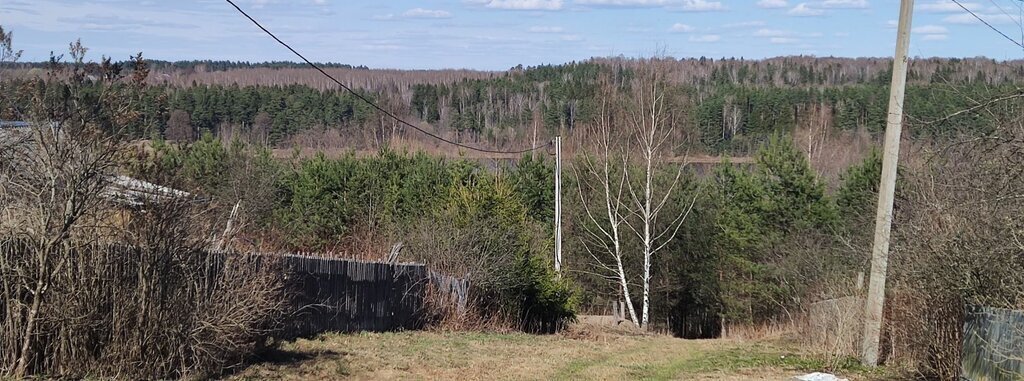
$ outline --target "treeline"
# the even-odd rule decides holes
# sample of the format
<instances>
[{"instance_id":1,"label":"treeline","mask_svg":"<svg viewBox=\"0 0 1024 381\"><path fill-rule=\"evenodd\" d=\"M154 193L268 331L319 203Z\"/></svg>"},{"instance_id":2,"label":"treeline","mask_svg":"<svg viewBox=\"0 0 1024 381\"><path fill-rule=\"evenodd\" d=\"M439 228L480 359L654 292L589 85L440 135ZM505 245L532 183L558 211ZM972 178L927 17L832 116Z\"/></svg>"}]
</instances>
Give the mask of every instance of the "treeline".
<instances>
[{"instance_id":1,"label":"treeline","mask_svg":"<svg viewBox=\"0 0 1024 381\"><path fill-rule=\"evenodd\" d=\"M185 60L177 61L155 60L148 60L152 69L161 72L176 70L189 71L224 71L234 69L243 69L266 68L274 69L293 68L309 68L308 64L290 61L268 61L260 62L217 60ZM15 62L1 63L0 67L15 68L47 68L51 63L44 61L42 62ZM369 68L363 65L354 65L327 62L316 64L321 67L368 70ZM114 61L114 63L128 65L132 62L131 58L123 61Z\"/></svg>"},{"instance_id":2,"label":"treeline","mask_svg":"<svg viewBox=\"0 0 1024 381\"><path fill-rule=\"evenodd\" d=\"M217 60L194 60L174 61L150 60L153 69L159 71L177 70L210 71L224 71L234 69L243 69L266 68L274 69L293 68L308 68L308 64L303 62L285 61L269 61L259 62L239 61ZM363 65L355 65L327 62L315 63L319 66L325 68L338 68L368 70L369 68Z\"/></svg>"},{"instance_id":3,"label":"treeline","mask_svg":"<svg viewBox=\"0 0 1024 381\"><path fill-rule=\"evenodd\" d=\"M147 125L133 127L130 132L137 138L151 139L194 140L206 132L229 137L239 132L260 142L288 146L294 136L309 130L331 129L352 137L349 147L364 146L362 131L393 123L369 105L343 90L320 91L301 85L275 86L199 85L187 87L147 86L141 106ZM591 79L603 69L590 63L579 68L565 66L542 69L530 76L509 76L495 80L467 80L447 85L414 84L408 107L415 116L433 125L435 129L454 138L494 147L528 145L535 136L540 142L557 133L572 135L580 123L591 123L600 105L594 96L600 84ZM864 84L830 88L784 88L725 85L704 91L683 87L677 88L687 99L676 112L687 120L676 128L691 130L699 137L678 151L696 148L702 152L744 155L751 153L771 135L805 125L839 131L863 131L878 135L886 122L887 85ZM1019 92L1017 85L972 85L921 84L908 86L906 114L920 126L909 131L912 137L935 138L980 128L1000 115L965 114L944 120L945 116L976 105L973 99L987 99ZM375 94L360 92L365 97L382 102L390 102ZM630 76L624 71L616 75L624 83ZM38 86L45 86L44 81L37 78ZM13 113L3 118L18 119ZM423 138L410 131L410 137Z\"/></svg>"},{"instance_id":4,"label":"treeline","mask_svg":"<svg viewBox=\"0 0 1024 381\"><path fill-rule=\"evenodd\" d=\"M461 132L467 132L484 135L492 140L505 128L510 128L524 134L532 123L538 123L546 134L565 128L571 130L578 119L588 117L597 86L595 79L605 71L601 66L593 63L581 63L555 66L542 66L514 72L498 78L487 80L464 80L456 83L435 85L423 84L413 86L410 107L422 120Z\"/></svg>"},{"instance_id":5,"label":"treeline","mask_svg":"<svg viewBox=\"0 0 1024 381\"><path fill-rule=\"evenodd\" d=\"M132 125L119 132L135 139L168 139L186 141L196 140L204 133L236 133L258 142L275 144L285 142L287 138L306 130L330 128L344 131L357 130L378 115L367 103L344 91L318 91L305 86L292 85L277 87L200 86L182 88L163 86L149 86L140 91L137 110L142 116ZM4 111L0 118L7 120L20 120L19 115L24 115L30 100L18 98L18 93L11 92L0 96L9 99L12 107ZM21 86L58 89L59 83L38 79L21 82ZM83 85L95 92L104 85L97 83L88 83Z\"/></svg>"},{"instance_id":6,"label":"treeline","mask_svg":"<svg viewBox=\"0 0 1024 381\"><path fill-rule=\"evenodd\" d=\"M689 120L679 128L697 130L699 144L681 149L694 148L708 152L728 152L738 155L750 154L772 134L792 131L795 127L812 124L829 129L877 133L883 128L888 100L887 89L891 73L879 68L886 60L875 60L858 67L859 60L840 60L795 59L758 61L727 60L716 65L709 61L626 61L590 62L552 67L546 66L511 71L501 78L469 80L452 83L414 86L410 106L417 116L444 129L481 135L485 141L498 143L512 135L522 140L539 127L541 136L572 134L576 125L593 121L601 102L595 96L602 80L624 88L642 65L665 67L667 81L688 98L676 112ZM929 60L916 64L909 87L906 115L919 121L934 121L973 105L971 99L985 99L1018 92L1016 75L1021 72L1021 66L978 60ZM960 130L984 125L971 116L948 120L912 132L920 136L950 135Z\"/></svg>"},{"instance_id":7,"label":"treeline","mask_svg":"<svg viewBox=\"0 0 1024 381\"><path fill-rule=\"evenodd\" d=\"M862 84L823 89L803 88L762 88L725 85L717 87L704 94L692 94L703 99L688 112L692 122L699 131L701 147L713 152L730 152L738 154L753 152L759 144L772 134L792 131L794 127L813 126L830 130L847 131L863 130L873 134L881 134L885 125L888 103L888 85ZM978 104L973 100L994 98L1020 92L1020 88L1013 84L993 85L984 84L951 86L944 84L916 84L907 87L905 115L917 124L907 132L914 138L948 138L964 132L979 132L997 119L1000 115L965 114L946 119L950 115Z\"/></svg>"},{"instance_id":8,"label":"treeline","mask_svg":"<svg viewBox=\"0 0 1024 381\"><path fill-rule=\"evenodd\" d=\"M292 85L277 87L201 86L182 88L163 86L152 86L147 89L146 112L155 122L156 131L139 131L141 137L157 138L168 137L169 129L173 138L194 140L204 133L218 133L222 128L237 127L254 135L264 137L271 143L282 142L288 137L305 130L317 128L354 129L362 126L376 114L369 104L342 90L320 91L304 86ZM172 118L174 112L184 113L187 117ZM365 97L374 97L364 93Z\"/></svg>"},{"instance_id":9,"label":"treeline","mask_svg":"<svg viewBox=\"0 0 1024 381\"><path fill-rule=\"evenodd\" d=\"M556 135L574 136L578 125L593 122L601 103L596 96L598 88L610 85L628 88L638 69L656 67L665 73L667 83L686 99L673 111L686 119L675 128L686 141L678 142L680 151L749 155L772 134L807 127L837 131L861 131L876 135L884 125L890 61L883 59L856 59L788 57L755 61L739 59L600 59L568 64L513 68L503 73L455 71L361 71L338 65L334 72L364 95L399 115L427 123L434 132L449 138L493 148L523 147ZM338 88L318 73L289 66L224 66L226 71L195 71L207 61L190 61L172 64L147 62L150 83L144 108L155 128L134 131L139 138L194 139L207 131L228 139L237 134L258 136L262 142L290 147L294 136L309 130L332 129L345 136L349 147L379 146L379 136L366 130L394 130L390 136L423 139L414 131L408 131ZM907 118L920 122L940 121L910 131L916 137L946 136L988 124L992 116L969 114L948 119L944 117L977 104L972 101L1016 93L1024 67L1018 61L1000 62L984 59L921 59L912 62L907 93ZM107 60L84 67L90 77L97 78L108 72L131 74L135 63L113 63ZM43 80L41 75L14 77L24 80Z\"/></svg>"}]
</instances>

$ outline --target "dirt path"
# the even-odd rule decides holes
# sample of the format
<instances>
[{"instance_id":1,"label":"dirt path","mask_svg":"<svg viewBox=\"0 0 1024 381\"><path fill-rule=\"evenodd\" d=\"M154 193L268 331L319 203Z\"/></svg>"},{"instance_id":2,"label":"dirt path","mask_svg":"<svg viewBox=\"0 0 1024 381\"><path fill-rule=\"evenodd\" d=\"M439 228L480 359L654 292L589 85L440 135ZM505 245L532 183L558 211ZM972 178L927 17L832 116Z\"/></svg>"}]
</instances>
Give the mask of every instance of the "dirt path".
<instances>
[{"instance_id":1,"label":"dirt path","mask_svg":"<svg viewBox=\"0 0 1024 381\"><path fill-rule=\"evenodd\" d=\"M344 379L367 380L395 379L446 380L601 380L624 379L673 380L785 380L819 366L813 360L787 354L781 347L770 344L721 340L684 340L663 336L616 334L586 334L546 335L462 333L405 332L377 334L327 334L312 340L301 340L286 344L266 362L252 366L231 377L238 380L259 379L294 380L307 379Z\"/></svg>"}]
</instances>

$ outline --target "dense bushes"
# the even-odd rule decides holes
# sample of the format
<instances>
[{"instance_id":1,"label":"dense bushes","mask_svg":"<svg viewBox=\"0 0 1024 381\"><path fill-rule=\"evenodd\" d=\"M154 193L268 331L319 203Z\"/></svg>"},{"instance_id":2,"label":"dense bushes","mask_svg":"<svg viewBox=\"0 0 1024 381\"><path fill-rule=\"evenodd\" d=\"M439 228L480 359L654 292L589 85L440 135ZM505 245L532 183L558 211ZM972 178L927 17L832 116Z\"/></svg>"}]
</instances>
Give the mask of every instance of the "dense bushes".
<instances>
[{"instance_id":1,"label":"dense bushes","mask_svg":"<svg viewBox=\"0 0 1024 381\"><path fill-rule=\"evenodd\" d=\"M890 269L887 334L893 348L890 362L911 365L923 374L941 379L952 379L959 376L961 335L965 309L970 305L1014 309L1024 309L1024 247L1022 215L1024 211L1024 179L1020 163L1024 146L1024 130L1019 116L994 125L992 133L941 147L918 162L911 161L897 198ZM1020 101L1006 104L1020 110Z\"/></svg>"},{"instance_id":2,"label":"dense bushes","mask_svg":"<svg viewBox=\"0 0 1024 381\"><path fill-rule=\"evenodd\" d=\"M376 155L358 157L352 152L334 159L321 155L292 162L270 160L266 151L235 142L227 144L208 135L192 144L156 143L150 153L140 157L135 166L142 177L149 172L172 173L183 186L209 197L227 213L235 203L265 206L261 209L249 206L237 219L250 222L248 232L260 249L335 251L370 259L383 259L365 251L366 245L353 245L353 240L368 240L382 252L393 243L404 242L403 259L421 261L440 272L469 279L473 285L471 296L476 317L501 322L523 330L551 332L575 316L576 291L553 272L551 262L550 215L554 197L549 185L553 171L550 161L527 157L495 173L470 160L448 160L420 153L410 154L384 150Z\"/></svg>"},{"instance_id":3,"label":"dense bushes","mask_svg":"<svg viewBox=\"0 0 1024 381\"><path fill-rule=\"evenodd\" d=\"M481 174L476 165L463 161L449 162L420 153L411 155L385 150L378 155L360 158L351 152L338 159L330 159L322 155L298 163L293 171L287 172L280 182L280 192L275 215L277 226L284 228L290 243L302 247L320 248L335 244L354 226L361 225L376 231L399 227L438 208L452 185L470 181Z\"/></svg>"},{"instance_id":4,"label":"dense bushes","mask_svg":"<svg viewBox=\"0 0 1024 381\"><path fill-rule=\"evenodd\" d=\"M19 313L32 304L32 295L20 286L25 280L22 271L47 265L46 271L55 270L47 281L46 298L39 304L26 370L28 374L80 378L166 379L215 376L244 362L268 342L285 310L283 278L270 260L235 255L219 256L204 250L207 242L184 236L201 237L208 224L190 217L196 211L188 204L149 205L144 213L131 213L127 234L116 243L71 241L58 250L42 255L40 248L22 241L0 241L0 280L5 290L0 306L5 312L0 327L5 334L0 344L0 374L14 373L29 319Z\"/></svg>"},{"instance_id":5,"label":"dense bushes","mask_svg":"<svg viewBox=\"0 0 1024 381\"><path fill-rule=\"evenodd\" d=\"M696 188L703 192L681 232L655 267L654 322L666 322L672 330L687 337L714 337L725 326L786 322L798 317L810 301L854 294L853 279L866 270L881 158L876 151L842 175L835 192L829 192L792 141L783 136L773 136L759 150L752 165L721 164L670 198L677 204ZM294 243L318 248L353 232L352 225L371 224L387 239L407 243L406 257L430 263L443 271L476 279L472 305L481 319L510 320L525 330L543 331L572 315L576 301L570 287L552 274L548 263L551 163L524 158L515 167L493 173L472 162L385 151L373 157L312 158L286 168L278 186L284 197L276 204L270 225L287 226ZM955 367L959 312L966 302L1009 307L1020 306L1019 276L1005 272L1020 266L1013 237L1021 231L1010 214L1017 213L1016 198L1003 197L1021 184L1010 162L1018 157L1017 136L1006 132L1009 126L997 130L1005 135L944 151L925 166L907 167L901 174L895 231L905 244L894 246L892 283L889 340L903 355L890 361L906 361L934 375L949 375ZM616 295L583 271L572 271L566 277L583 286L582 299L594 302ZM582 268L588 254L570 241L566 255L569 268ZM566 212L569 238L574 236L581 206L569 200ZM570 183L566 194L579 191Z\"/></svg>"},{"instance_id":6,"label":"dense bushes","mask_svg":"<svg viewBox=\"0 0 1024 381\"><path fill-rule=\"evenodd\" d=\"M508 167L490 171L475 162L382 150L378 155L358 156L353 152L334 159L323 155L291 162L265 159L265 152L208 137L195 143L161 148L163 159L192 184L221 198L223 183L235 166L259 168L277 181L257 184L272 190L247 192L274 195L267 200L272 206L257 218L269 248L335 251L377 260L395 242L406 244L402 257L427 263L434 269L456 276L466 276L474 283L473 302L477 318L503 321L530 330L548 330L552 323L572 316L577 300L570 287L551 273L552 169L550 161L527 156ZM669 214L681 210L697 195L696 205L677 238L666 246L667 253L654 265L653 321L686 336L716 335L723 325L757 324L792 319L821 289L823 280L853 278L865 263L866 253L837 249L831 245L856 234L863 235L862 225L853 224L853 213L870 215L874 192L872 174L878 172L877 154L845 174L834 199L790 139L778 134L763 145L752 165L723 164L715 167L706 175L687 174L678 190L670 196ZM615 297L616 289L588 273L590 254L571 237L580 237L582 206L571 197L565 206L567 278L584 287L581 297L592 304ZM368 239L378 248L372 253L352 241ZM576 185L566 181L565 195L577 193ZM625 271L635 274L642 270L627 263Z\"/></svg>"},{"instance_id":7,"label":"dense bushes","mask_svg":"<svg viewBox=\"0 0 1024 381\"><path fill-rule=\"evenodd\" d=\"M456 276L464 276L472 282L470 293L471 313L482 322L506 322L520 329L533 332L553 332L575 317L576 295L568 282L557 277L550 260L550 239L527 214L527 210L512 187L502 175L484 177L467 184L454 185L442 205L413 225L407 236L408 249L412 258L426 263L439 271Z\"/></svg>"},{"instance_id":8,"label":"dense bushes","mask_svg":"<svg viewBox=\"0 0 1024 381\"><path fill-rule=\"evenodd\" d=\"M680 267L676 276L688 292L679 297L690 301L692 307L702 306L726 324L758 324L781 318L790 318L801 306L800 299L821 274L800 274L804 259L793 250L792 243L799 237L811 234L828 234L838 221L838 216L833 202L802 154L787 137L775 136L756 154L754 166L747 168L726 164L718 166L705 181L709 182L707 198L700 204L689 226L690 232L677 247L687 252L677 259L690 265ZM682 306L681 315L695 314ZM706 323L685 323L704 326Z\"/></svg>"},{"instance_id":9,"label":"dense bushes","mask_svg":"<svg viewBox=\"0 0 1024 381\"><path fill-rule=\"evenodd\" d=\"M159 379L216 375L241 362L261 345L278 318L284 302L281 279L268 260L258 266L255 259L232 255L217 257L202 254L202 250L225 238L220 233L226 214L191 196L162 191L132 193L120 173L129 163L128 130L145 122L130 105L138 102L145 77L121 78L112 69L99 80L87 82L83 66L84 47L72 43L70 66L54 62L53 76L17 88L10 98L0 98L0 109L20 111L30 123L29 131L10 131L0 141L0 257L0 377L23 377ZM158 174L157 164L138 167ZM18 98L27 103L7 103Z\"/></svg>"}]
</instances>

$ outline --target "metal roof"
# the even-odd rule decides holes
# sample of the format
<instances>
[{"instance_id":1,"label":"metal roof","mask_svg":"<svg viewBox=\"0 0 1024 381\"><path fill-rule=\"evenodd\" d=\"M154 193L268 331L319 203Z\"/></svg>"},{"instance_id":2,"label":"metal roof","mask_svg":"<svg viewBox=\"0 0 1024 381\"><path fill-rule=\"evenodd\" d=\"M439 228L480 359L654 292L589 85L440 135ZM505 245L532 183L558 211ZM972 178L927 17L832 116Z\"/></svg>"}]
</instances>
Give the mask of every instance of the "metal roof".
<instances>
[{"instance_id":1,"label":"metal roof","mask_svg":"<svg viewBox=\"0 0 1024 381\"><path fill-rule=\"evenodd\" d=\"M134 206L140 206L150 202L162 202L180 199L194 198L191 193L163 186L121 175L108 176L109 184L103 192L105 196L114 201Z\"/></svg>"},{"instance_id":2,"label":"metal roof","mask_svg":"<svg viewBox=\"0 0 1024 381\"><path fill-rule=\"evenodd\" d=\"M133 206L141 206L149 202L163 202L181 198L191 198L200 201L207 201L200 197L196 197L191 193L120 175L107 176L108 184L102 194L112 201ZM6 149L10 150L5 154L19 156L27 153L19 151L30 137L26 134L31 131L29 122L19 121L6 121L0 120L0 149Z\"/></svg>"}]
</instances>

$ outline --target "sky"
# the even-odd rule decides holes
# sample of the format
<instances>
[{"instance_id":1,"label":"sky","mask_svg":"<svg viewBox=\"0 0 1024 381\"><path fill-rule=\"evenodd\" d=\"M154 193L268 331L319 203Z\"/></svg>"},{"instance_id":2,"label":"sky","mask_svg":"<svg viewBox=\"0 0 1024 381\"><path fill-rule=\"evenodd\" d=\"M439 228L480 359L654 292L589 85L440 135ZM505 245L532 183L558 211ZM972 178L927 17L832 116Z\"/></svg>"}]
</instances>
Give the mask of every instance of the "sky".
<instances>
[{"instance_id":1,"label":"sky","mask_svg":"<svg viewBox=\"0 0 1024 381\"><path fill-rule=\"evenodd\" d=\"M555 64L609 56L733 57L758 58L792 55L859 57L883 57L893 55L899 0L448 0L236 0L239 6L313 61L366 65L372 68L425 69L459 68L501 71L517 65ZM224 0L0 0L0 26L14 33L14 46L24 51L22 61L45 61L52 51L65 52L69 42L80 38L94 60L106 55L120 61L140 51L148 58L168 60L212 59L256 62L297 59L250 23ZM910 55L922 57L987 57L1004 60L1024 58L1024 49L987 27L950 0L916 0ZM1017 42L1024 39L1022 0L959 0L966 7Z\"/></svg>"}]
</instances>

